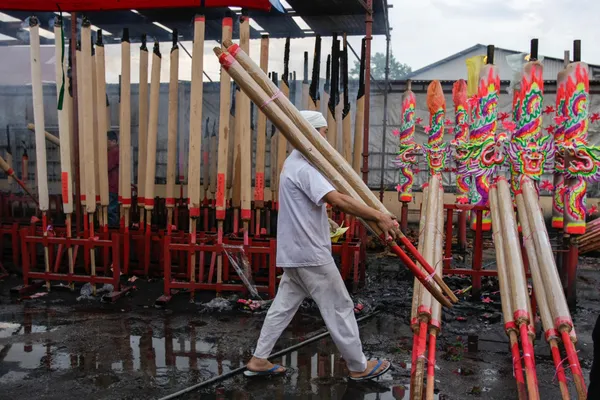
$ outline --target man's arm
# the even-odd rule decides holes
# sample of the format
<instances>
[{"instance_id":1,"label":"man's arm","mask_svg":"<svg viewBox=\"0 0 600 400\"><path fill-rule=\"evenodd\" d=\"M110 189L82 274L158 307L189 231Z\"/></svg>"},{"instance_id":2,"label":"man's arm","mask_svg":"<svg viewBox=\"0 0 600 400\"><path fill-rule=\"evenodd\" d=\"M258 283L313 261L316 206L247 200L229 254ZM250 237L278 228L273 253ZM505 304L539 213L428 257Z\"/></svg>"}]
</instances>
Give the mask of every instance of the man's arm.
<instances>
[{"instance_id":1,"label":"man's arm","mask_svg":"<svg viewBox=\"0 0 600 400\"><path fill-rule=\"evenodd\" d=\"M324 200L328 203L337 208L345 213L361 218L366 221L375 222L389 240L398 238L400 236L400 232L398 228L398 224L394 217L376 210L367 206L351 197L343 194L334 190L324 196Z\"/></svg>"}]
</instances>

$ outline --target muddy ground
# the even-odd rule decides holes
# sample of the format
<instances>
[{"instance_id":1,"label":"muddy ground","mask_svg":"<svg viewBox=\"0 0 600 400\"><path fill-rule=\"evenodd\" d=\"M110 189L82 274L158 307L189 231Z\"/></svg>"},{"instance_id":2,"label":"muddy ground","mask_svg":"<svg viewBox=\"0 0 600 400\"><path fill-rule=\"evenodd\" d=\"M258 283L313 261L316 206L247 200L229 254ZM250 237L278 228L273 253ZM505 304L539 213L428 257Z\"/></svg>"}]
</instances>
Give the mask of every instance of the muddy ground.
<instances>
[{"instance_id":1,"label":"muddy ground","mask_svg":"<svg viewBox=\"0 0 600 400\"><path fill-rule=\"evenodd\" d=\"M202 305L211 299L205 295L190 304L188 295L177 296L165 309L154 308L154 302L161 293L161 281L136 280L137 290L113 304L87 299L75 300L80 294L55 290L46 296L23 301L9 295L9 289L21 282L14 274L0 283L0 399L157 399L239 367L248 359L259 333L265 313L243 311L236 307L229 311L208 310ZM381 313L361 323L361 335L367 356L390 358L396 367L377 382L351 385L345 378L347 371L330 339L323 339L276 360L290 370L285 378L247 380L240 375L180 397L190 399L408 399L412 334L408 325L412 290L412 278L399 264L396 258L380 254L369 254L368 282L352 296L367 307L361 313L366 316L376 307ZM495 279L485 279L483 297L489 303L465 294L457 306L444 314L442 333L437 346L436 379L437 399L517 399L507 338L504 333ZM582 258L580 264L577 310L573 313L579 339L578 348L584 374L587 380L592 360L591 332L600 308L598 300L600 273L595 267L597 260ZM278 344L279 350L323 331L323 323L314 305L307 301ZM541 399L559 399L560 395L554 376L554 368L547 344L541 339L536 341L535 352ZM448 280L453 289L469 287L468 279L455 277Z\"/></svg>"}]
</instances>

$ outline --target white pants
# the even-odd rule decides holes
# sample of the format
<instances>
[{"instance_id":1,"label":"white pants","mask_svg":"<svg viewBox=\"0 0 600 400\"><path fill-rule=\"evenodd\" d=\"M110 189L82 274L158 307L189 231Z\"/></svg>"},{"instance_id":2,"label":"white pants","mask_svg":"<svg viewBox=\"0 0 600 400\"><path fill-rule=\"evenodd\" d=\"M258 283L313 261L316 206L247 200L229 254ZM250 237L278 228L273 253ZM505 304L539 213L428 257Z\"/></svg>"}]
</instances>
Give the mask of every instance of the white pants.
<instances>
[{"instance_id":1,"label":"white pants","mask_svg":"<svg viewBox=\"0 0 600 400\"><path fill-rule=\"evenodd\" d=\"M354 305L334 262L328 265L315 267L285 268L277 294L268 312L262 328L254 356L263 359L268 358L274 346L284 329L288 326L304 299L309 296L317 303L318 307L333 340L351 372L363 372L367 366L366 358L362 351L358 327L354 314Z\"/></svg>"}]
</instances>

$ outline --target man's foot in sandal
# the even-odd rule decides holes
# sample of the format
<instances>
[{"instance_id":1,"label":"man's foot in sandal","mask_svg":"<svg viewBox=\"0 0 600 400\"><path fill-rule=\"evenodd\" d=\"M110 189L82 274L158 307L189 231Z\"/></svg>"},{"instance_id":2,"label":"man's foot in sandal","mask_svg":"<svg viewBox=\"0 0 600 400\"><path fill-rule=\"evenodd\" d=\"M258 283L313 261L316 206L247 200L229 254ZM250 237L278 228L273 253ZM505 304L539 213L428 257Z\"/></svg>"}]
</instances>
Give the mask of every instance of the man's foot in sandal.
<instances>
[{"instance_id":1,"label":"man's foot in sandal","mask_svg":"<svg viewBox=\"0 0 600 400\"><path fill-rule=\"evenodd\" d=\"M349 379L353 381L362 381L374 379L386 373L391 367L391 363L386 360L369 360L367 363L367 368L362 372L350 372Z\"/></svg>"},{"instance_id":2,"label":"man's foot in sandal","mask_svg":"<svg viewBox=\"0 0 600 400\"><path fill-rule=\"evenodd\" d=\"M287 370L282 366L273 364L266 359L261 359L253 357L246 366L247 370L243 374L248 377L265 376L275 376L284 375Z\"/></svg>"}]
</instances>

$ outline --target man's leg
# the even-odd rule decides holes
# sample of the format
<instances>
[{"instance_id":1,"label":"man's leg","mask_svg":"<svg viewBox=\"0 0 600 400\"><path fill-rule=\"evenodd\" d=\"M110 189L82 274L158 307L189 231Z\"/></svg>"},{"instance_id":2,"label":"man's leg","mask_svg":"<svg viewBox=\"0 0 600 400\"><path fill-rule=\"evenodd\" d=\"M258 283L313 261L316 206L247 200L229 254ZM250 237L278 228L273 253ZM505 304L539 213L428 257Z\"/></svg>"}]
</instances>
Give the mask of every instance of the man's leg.
<instances>
[{"instance_id":1,"label":"man's leg","mask_svg":"<svg viewBox=\"0 0 600 400\"><path fill-rule=\"evenodd\" d=\"M288 326L303 300L308 295L298 283L297 272L295 269L286 269L280 282L277 294L266 316L256 348L253 358L248 365L248 368L253 371L269 370L271 364L266 360L269 356L274 346L284 329Z\"/></svg>"},{"instance_id":2,"label":"man's leg","mask_svg":"<svg viewBox=\"0 0 600 400\"><path fill-rule=\"evenodd\" d=\"M345 361L350 372L353 377L366 376L377 366L377 360L367 361L362 349L357 322L354 313L354 305L336 266L333 262L325 266L300 268L298 272L305 289L315 301L319 307L320 311L333 340ZM381 371L388 367L389 361L382 362L376 372Z\"/></svg>"}]
</instances>

